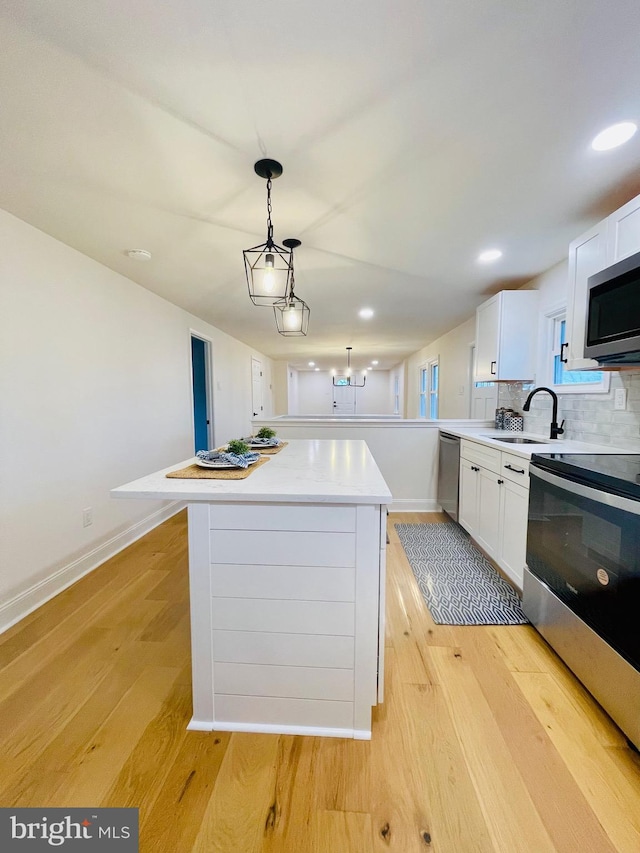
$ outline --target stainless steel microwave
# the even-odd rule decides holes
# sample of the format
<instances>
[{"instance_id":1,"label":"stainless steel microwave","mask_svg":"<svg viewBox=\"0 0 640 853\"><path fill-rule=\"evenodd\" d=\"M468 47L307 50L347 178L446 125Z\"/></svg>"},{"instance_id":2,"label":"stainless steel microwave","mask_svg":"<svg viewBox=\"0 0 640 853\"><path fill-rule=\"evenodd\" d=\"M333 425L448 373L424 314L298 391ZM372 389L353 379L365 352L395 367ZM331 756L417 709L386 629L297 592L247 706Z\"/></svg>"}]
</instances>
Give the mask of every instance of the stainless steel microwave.
<instances>
[{"instance_id":1,"label":"stainless steel microwave","mask_svg":"<svg viewBox=\"0 0 640 853\"><path fill-rule=\"evenodd\" d=\"M640 365L640 253L636 253L588 278L588 297L584 355L604 365Z\"/></svg>"}]
</instances>

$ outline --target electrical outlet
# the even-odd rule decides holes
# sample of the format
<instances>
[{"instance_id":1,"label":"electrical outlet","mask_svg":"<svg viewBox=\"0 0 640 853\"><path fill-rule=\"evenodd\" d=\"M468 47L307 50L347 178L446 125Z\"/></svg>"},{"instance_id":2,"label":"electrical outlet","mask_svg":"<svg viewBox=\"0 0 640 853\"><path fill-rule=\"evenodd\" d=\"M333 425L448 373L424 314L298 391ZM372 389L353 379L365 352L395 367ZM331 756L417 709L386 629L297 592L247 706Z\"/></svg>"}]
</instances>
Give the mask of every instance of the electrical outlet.
<instances>
[{"instance_id":1,"label":"electrical outlet","mask_svg":"<svg viewBox=\"0 0 640 853\"><path fill-rule=\"evenodd\" d=\"M627 398L627 392L626 388L617 388L614 393L614 410L626 410Z\"/></svg>"},{"instance_id":2,"label":"electrical outlet","mask_svg":"<svg viewBox=\"0 0 640 853\"><path fill-rule=\"evenodd\" d=\"M93 521L93 511L91 507L89 507L82 510L83 527L87 527L92 525Z\"/></svg>"}]
</instances>

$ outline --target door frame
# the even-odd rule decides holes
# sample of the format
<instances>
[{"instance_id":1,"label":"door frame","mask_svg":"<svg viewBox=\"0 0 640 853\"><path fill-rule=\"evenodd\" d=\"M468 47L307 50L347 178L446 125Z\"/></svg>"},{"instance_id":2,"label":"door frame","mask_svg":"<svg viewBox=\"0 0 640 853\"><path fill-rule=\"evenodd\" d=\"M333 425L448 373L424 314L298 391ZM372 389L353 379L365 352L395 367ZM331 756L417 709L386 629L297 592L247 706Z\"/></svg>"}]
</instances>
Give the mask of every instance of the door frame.
<instances>
[{"instance_id":1,"label":"door frame","mask_svg":"<svg viewBox=\"0 0 640 853\"><path fill-rule=\"evenodd\" d=\"M193 377L193 364L191 338L200 339L205 345L205 379L207 426L208 448L211 449L215 447L213 410L213 340L206 335L194 329L189 329L189 374L191 433L193 439L195 435L194 400Z\"/></svg>"}]
</instances>

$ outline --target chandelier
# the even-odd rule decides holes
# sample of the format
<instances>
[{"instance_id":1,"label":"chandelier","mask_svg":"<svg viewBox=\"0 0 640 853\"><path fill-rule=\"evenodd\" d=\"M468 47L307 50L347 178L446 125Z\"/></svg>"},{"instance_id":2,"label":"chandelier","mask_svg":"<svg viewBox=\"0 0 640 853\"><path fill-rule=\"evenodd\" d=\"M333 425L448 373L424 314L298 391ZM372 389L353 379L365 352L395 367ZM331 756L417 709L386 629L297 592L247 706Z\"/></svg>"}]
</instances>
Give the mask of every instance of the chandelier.
<instances>
[{"instance_id":1,"label":"chandelier","mask_svg":"<svg viewBox=\"0 0 640 853\"><path fill-rule=\"evenodd\" d=\"M286 337L293 336L307 336L310 314L309 306L294 294L295 281L293 253L295 248L301 245L301 241L294 238L288 238L283 241L284 246L288 248L291 256L290 267L289 288L286 296L276 301L273 305L277 329L280 334Z\"/></svg>"},{"instance_id":2,"label":"chandelier","mask_svg":"<svg viewBox=\"0 0 640 853\"><path fill-rule=\"evenodd\" d=\"M250 299L256 306L271 307L277 302L286 298L290 291L290 286L293 276L292 256L291 251L275 243L273 239L272 209L271 196L272 180L280 176L284 170L279 162L269 159L261 159L254 164L255 173L267 181L267 237L265 242L243 251L245 270Z\"/></svg>"},{"instance_id":3,"label":"chandelier","mask_svg":"<svg viewBox=\"0 0 640 853\"><path fill-rule=\"evenodd\" d=\"M366 383L366 375L364 376L361 384L358 384L354 376L351 375L351 368L350 359L352 347L346 347L347 353L347 369L345 377L338 377L338 381L336 381L336 376L332 377L334 387L335 386L340 386L363 387Z\"/></svg>"}]
</instances>

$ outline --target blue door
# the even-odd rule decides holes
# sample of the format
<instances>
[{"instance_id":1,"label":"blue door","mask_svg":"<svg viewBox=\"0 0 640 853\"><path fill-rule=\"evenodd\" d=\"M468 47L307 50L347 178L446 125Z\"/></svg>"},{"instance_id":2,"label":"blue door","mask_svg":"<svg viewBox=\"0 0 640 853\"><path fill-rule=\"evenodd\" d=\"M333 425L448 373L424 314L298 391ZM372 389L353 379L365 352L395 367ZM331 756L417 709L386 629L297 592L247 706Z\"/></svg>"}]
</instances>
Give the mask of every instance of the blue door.
<instances>
[{"instance_id":1,"label":"blue door","mask_svg":"<svg viewBox=\"0 0 640 853\"><path fill-rule=\"evenodd\" d=\"M195 451L211 449L207 446L209 442L207 395L206 342L198 338L191 336L192 362L193 401L194 409L194 437Z\"/></svg>"}]
</instances>

